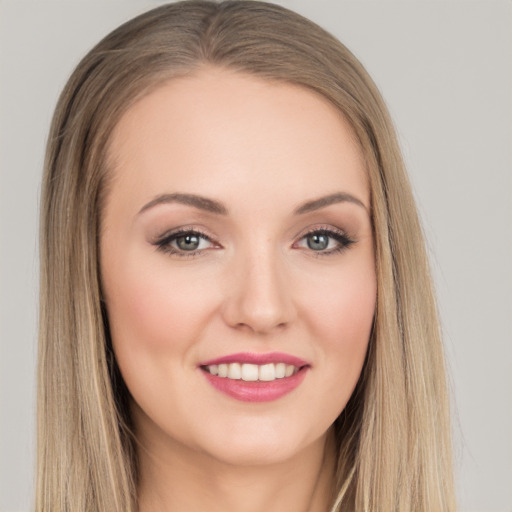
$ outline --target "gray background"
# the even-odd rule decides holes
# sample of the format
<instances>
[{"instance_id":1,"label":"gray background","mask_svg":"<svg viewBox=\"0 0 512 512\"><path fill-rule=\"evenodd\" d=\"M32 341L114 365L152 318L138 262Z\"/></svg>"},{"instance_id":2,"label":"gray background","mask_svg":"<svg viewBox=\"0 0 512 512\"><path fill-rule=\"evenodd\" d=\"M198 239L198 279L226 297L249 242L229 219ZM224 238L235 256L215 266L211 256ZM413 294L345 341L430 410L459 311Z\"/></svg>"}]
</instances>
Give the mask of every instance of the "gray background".
<instances>
[{"instance_id":1,"label":"gray background","mask_svg":"<svg viewBox=\"0 0 512 512\"><path fill-rule=\"evenodd\" d=\"M438 1L428 0L404 1L284 0L279 2L313 19L339 37L358 56L379 85L394 117L421 212L430 248L451 371L458 489L462 512L512 512L512 239L511 235L512 205L512 3L508 1ZM80 57L102 36L128 18L162 2L118 0L87 1L13 0L0 2L0 410L0 512L24 512L31 509L34 454L34 416L37 301L37 210L45 138L57 96Z\"/></svg>"}]
</instances>

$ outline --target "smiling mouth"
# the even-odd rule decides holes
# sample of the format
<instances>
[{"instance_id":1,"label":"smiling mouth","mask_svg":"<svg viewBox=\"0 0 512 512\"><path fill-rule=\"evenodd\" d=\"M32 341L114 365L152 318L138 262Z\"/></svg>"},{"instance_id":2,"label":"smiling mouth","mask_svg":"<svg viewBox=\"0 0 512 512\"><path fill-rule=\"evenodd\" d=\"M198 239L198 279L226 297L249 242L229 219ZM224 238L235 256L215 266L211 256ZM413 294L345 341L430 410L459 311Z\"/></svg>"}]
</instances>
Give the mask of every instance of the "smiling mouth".
<instances>
[{"instance_id":1,"label":"smiling mouth","mask_svg":"<svg viewBox=\"0 0 512 512\"><path fill-rule=\"evenodd\" d=\"M310 363L293 355L279 352L265 353L249 353L245 352L228 355L200 363L199 368L209 384L222 393L239 401L248 402L268 402L276 400L292 392L302 383L311 367Z\"/></svg>"},{"instance_id":2,"label":"smiling mouth","mask_svg":"<svg viewBox=\"0 0 512 512\"><path fill-rule=\"evenodd\" d=\"M201 366L201 369L214 376L235 380L241 380L247 382L271 382L279 379L283 379L295 375L300 369L300 367L282 362L264 364L260 365L248 363L234 362L230 363L214 364Z\"/></svg>"}]
</instances>

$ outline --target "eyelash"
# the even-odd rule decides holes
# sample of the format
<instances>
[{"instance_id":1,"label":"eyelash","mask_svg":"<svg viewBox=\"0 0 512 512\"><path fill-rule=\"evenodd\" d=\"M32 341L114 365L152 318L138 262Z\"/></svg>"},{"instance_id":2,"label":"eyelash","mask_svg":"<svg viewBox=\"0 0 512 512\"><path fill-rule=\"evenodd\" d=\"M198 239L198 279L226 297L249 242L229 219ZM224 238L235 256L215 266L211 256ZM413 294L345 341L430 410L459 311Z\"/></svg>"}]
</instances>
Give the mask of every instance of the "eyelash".
<instances>
[{"instance_id":1,"label":"eyelash","mask_svg":"<svg viewBox=\"0 0 512 512\"><path fill-rule=\"evenodd\" d=\"M181 229L165 234L152 245L156 246L157 250L176 256L184 258L191 258L200 254L205 249L201 249L190 251L186 251L180 250L172 246L171 243L176 240L187 235L191 236L195 236L202 240L206 240L214 244L211 237L196 229L186 228Z\"/></svg>"},{"instance_id":2,"label":"eyelash","mask_svg":"<svg viewBox=\"0 0 512 512\"><path fill-rule=\"evenodd\" d=\"M299 242L305 239L309 236L315 235L326 236L336 241L338 246L327 250L316 251L310 248L309 252L315 257L325 257L343 252L357 241L345 233L346 232L329 227L316 227L309 230L299 238Z\"/></svg>"},{"instance_id":3,"label":"eyelash","mask_svg":"<svg viewBox=\"0 0 512 512\"><path fill-rule=\"evenodd\" d=\"M206 249L201 249L186 251L178 249L172 246L171 243L176 240L187 235L196 237L203 240L206 240L213 244L211 237L196 229L184 228L173 232L165 234L152 244L160 251L182 258L192 258L202 253ZM357 241L350 237L343 231L325 227L316 227L301 235L298 241L294 245L312 235L322 236L326 236L333 239L338 243L337 247L327 250L316 251L312 249L308 249L314 257L322 257L340 253L348 249L353 244Z\"/></svg>"}]
</instances>

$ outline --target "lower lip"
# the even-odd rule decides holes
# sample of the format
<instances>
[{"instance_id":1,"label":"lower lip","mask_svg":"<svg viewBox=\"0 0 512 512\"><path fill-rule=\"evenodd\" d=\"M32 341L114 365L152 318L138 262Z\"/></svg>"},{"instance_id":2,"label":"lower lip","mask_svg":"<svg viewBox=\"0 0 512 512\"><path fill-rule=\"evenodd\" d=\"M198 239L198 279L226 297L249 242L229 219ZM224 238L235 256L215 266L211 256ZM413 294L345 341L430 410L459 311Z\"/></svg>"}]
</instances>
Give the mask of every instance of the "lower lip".
<instances>
[{"instance_id":1,"label":"lower lip","mask_svg":"<svg viewBox=\"0 0 512 512\"><path fill-rule=\"evenodd\" d=\"M274 380L269 382L259 381L250 382L226 378L215 376L206 371L202 370L209 383L219 391L237 400L247 402L267 402L276 400L288 394L300 385L305 377L308 367L303 367L297 373L292 376Z\"/></svg>"}]
</instances>

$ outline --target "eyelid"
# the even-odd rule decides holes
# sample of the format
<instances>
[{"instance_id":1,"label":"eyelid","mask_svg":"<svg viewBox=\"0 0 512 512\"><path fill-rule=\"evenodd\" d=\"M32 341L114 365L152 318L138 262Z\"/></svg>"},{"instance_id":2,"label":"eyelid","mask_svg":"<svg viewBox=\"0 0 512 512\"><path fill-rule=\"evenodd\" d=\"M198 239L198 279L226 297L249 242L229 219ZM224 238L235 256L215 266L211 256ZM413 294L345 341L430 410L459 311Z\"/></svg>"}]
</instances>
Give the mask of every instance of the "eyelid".
<instances>
[{"instance_id":1,"label":"eyelid","mask_svg":"<svg viewBox=\"0 0 512 512\"><path fill-rule=\"evenodd\" d=\"M330 225L320 224L318 225L310 226L301 232L296 237L292 247L303 249L314 254L314 256L319 257L341 252L347 249L358 241L354 237L350 235L344 230ZM328 250L319 251L315 251L312 249L297 247L297 244L309 235L315 234L318 233L324 234L333 238L340 244L336 247Z\"/></svg>"},{"instance_id":2,"label":"eyelid","mask_svg":"<svg viewBox=\"0 0 512 512\"><path fill-rule=\"evenodd\" d=\"M166 231L150 243L155 246L157 250L181 257L193 257L202 254L214 248L218 249L223 247L216 241L216 237L206 233L203 229L196 226L181 226ZM358 241L344 230L331 225L319 224L305 229L296 236L291 248L302 249L319 257L341 252L347 249L353 244ZM323 234L334 239L338 244L335 248L316 251L313 249L297 245L306 237L314 234ZM178 238L188 234L193 234L211 243L212 247L186 251L172 246L171 243Z\"/></svg>"},{"instance_id":3,"label":"eyelid","mask_svg":"<svg viewBox=\"0 0 512 512\"><path fill-rule=\"evenodd\" d=\"M180 226L166 231L150 243L157 248L156 249L166 253L180 257L190 257L199 255L213 248L221 248L221 245L216 241L214 236L208 234L202 229L195 226ZM184 251L172 246L171 242L182 236L187 235L188 234L192 234L209 241L213 247L198 249L191 251Z\"/></svg>"},{"instance_id":4,"label":"eyelid","mask_svg":"<svg viewBox=\"0 0 512 512\"><path fill-rule=\"evenodd\" d=\"M155 237L152 243L155 244L160 243L165 240L170 238L179 236L180 235L193 233L199 235L204 238L211 240L213 237L204 230L200 228L193 226L180 226L175 228L169 229L165 231L161 234Z\"/></svg>"}]
</instances>

